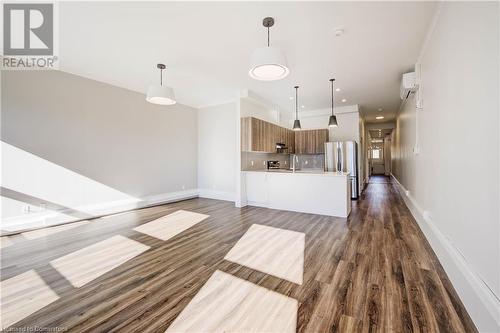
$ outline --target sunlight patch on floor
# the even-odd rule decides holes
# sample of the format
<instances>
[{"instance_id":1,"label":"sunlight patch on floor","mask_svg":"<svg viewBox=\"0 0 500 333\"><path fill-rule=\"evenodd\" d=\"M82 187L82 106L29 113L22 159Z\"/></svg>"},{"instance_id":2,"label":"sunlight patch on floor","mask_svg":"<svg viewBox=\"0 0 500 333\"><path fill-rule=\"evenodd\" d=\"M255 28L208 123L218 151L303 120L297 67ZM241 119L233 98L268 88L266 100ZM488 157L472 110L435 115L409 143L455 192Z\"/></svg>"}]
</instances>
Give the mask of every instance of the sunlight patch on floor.
<instances>
[{"instance_id":1,"label":"sunlight patch on floor","mask_svg":"<svg viewBox=\"0 0 500 333\"><path fill-rule=\"evenodd\" d=\"M291 333L296 331L298 302L294 299L223 272L217 270L210 278L191 301L179 315L167 330L167 332L274 332Z\"/></svg>"},{"instance_id":2,"label":"sunlight patch on floor","mask_svg":"<svg viewBox=\"0 0 500 333\"><path fill-rule=\"evenodd\" d=\"M0 300L1 310L0 312L1 330L6 328L55 301L60 297L52 290L34 270L30 270L26 272L0 282L0 287L1 293Z\"/></svg>"},{"instance_id":3,"label":"sunlight patch on floor","mask_svg":"<svg viewBox=\"0 0 500 333\"><path fill-rule=\"evenodd\" d=\"M143 233L155 238L165 241L186 230L209 217L209 215L202 214L194 212L180 210L139 226L133 229L138 232Z\"/></svg>"},{"instance_id":4,"label":"sunlight patch on floor","mask_svg":"<svg viewBox=\"0 0 500 333\"><path fill-rule=\"evenodd\" d=\"M298 232L256 224L253 224L224 258L229 261L263 272L301 285L303 281L304 252L305 246L305 233Z\"/></svg>"},{"instance_id":5,"label":"sunlight patch on floor","mask_svg":"<svg viewBox=\"0 0 500 333\"><path fill-rule=\"evenodd\" d=\"M50 264L61 274L75 287L80 287L99 277L149 249L150 247L130 239L123 236L117 235L64 256L51 261Z\"/></svg>"}]
</instances>

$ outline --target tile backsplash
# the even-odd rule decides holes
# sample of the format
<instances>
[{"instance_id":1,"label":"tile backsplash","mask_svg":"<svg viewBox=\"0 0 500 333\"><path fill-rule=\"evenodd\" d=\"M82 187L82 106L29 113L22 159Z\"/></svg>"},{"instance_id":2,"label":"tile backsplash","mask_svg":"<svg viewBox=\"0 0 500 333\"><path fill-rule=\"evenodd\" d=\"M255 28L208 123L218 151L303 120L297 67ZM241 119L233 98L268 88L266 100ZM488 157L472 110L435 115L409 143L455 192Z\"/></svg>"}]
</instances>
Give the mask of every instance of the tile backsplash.
<instances>
[{"instance_id":1,"label":"tile backsplash","mask_svg":"<svg viewBox=\"0 0 500 333\"><path fill-rule=\"evenodd\" d=\"M298 163L296 164L296 168L299 169L324 169L324 154L311 155L307 154L309 155L297 155L298 157ZM292 163L293 155L290 155L290 159L289 163Z\"/></svg>"},{"instance_id":2,"label":"tile backsplash","mask_svg":"<svg viewBox=\"0 0 500 333\"><path fill-rule=\"evenodd\" d=\"M267 160L280 161L280 168L286 169L291 168L293 155L287 154L268 153L246 152L242 152L241 157L241 170L245 171L258 170L263 170L267 169ZM297 169L324 169L324 154L319 154L317 155L297 155L298 157Z\"/></svg>"},{"instance_id":3,"label":"tile backsplash","mask_svg":"<svg viewBox=\"0 0 500 333\"><path fill-rule=\"evenodd\" d=\"M279 161L280 163L280 168L289 168L289 164L290 162L288 154L268 153L245 152L241 152L241 170L245 171L256 170L264 170L268 168L266 163L268 160Z\"/></svg>"}]
</instances>

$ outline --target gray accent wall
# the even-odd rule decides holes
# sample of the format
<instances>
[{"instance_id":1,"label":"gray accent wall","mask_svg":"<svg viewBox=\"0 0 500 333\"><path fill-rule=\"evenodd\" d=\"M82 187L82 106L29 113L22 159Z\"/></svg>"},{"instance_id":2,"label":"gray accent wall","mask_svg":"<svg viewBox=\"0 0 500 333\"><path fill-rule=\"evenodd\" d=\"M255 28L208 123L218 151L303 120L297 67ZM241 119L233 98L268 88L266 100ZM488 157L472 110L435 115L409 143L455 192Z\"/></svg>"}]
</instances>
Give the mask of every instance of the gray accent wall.
<instances>
[{"instance_id":1,"label":"gray accent wall","mask_svg":"<svg viewBox=\"0 0 500 333\"><path fill-rule=\"evenodd\" d=\"M143 94L59 71L2 71L1 131L2 141L131 196L141 198L197 188L197 110L184 105L160 106L147 103Z\"/></svg>"}]
</instances>

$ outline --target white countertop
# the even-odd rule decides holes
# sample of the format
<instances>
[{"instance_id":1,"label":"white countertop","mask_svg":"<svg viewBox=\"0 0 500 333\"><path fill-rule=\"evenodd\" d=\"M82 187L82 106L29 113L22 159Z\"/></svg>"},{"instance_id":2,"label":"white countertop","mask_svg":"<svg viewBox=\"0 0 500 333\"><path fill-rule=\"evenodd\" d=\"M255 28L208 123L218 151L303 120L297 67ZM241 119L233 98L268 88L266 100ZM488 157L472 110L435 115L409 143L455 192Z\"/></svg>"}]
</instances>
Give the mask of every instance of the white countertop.
<instances>
[{"instance_id":1,"label":"white countertop","mask_svg":"<svg viewBox=\"0 0 500 333\"><path fill-rule=\"evenodd\" d=\"M324 176L345 177L349 175L349 173L341 172L326 172L322 170L297 170L294 172L290 171L292 170L284 169L279 169L269 170L263 169L265 170L251 170L241 171L244 172L253 172L273 174L282 174L303 175Z\"/></svg>"}]
</instances>

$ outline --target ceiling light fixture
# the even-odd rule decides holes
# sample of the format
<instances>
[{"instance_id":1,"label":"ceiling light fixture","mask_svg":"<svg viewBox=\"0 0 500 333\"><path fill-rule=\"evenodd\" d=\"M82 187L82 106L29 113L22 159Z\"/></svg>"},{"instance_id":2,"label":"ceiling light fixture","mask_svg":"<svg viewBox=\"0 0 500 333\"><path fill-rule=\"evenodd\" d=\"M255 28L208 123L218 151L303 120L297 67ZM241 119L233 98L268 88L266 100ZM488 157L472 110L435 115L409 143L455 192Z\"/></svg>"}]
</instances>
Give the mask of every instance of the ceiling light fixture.
<instances>
[{"instance_id":1,"label":"ceiling light fixture","mask_svg":"<svg viewBox=\"0 0 500 333\"><path fill-rule=\"evenodd\" d=\"M336 88L335 91L340 92L342 90L340 88Z\"/></svg>"},{"instance_id":2,"label":"ceiling light fixture","mask_svg":"<svg viewBox=\"0 0 500 333\"><path fill-rule=\"evenodd\" d=\"M176 104L176 101L174 91L171 87L163 86L163 74L162 76L163 70L167 67L163 64L157 64L157 68L160 69L160 85L151 85L148 89L146 97L147 101L154 104L165 105L172 105Z\"/></svg>"},{"instance_id":3,"label":"ceiling light fixture","mask_svg":"<svg viewBox=\"0 0 500 333\"><path fill-rule=\"evenodd\" d=\"M344 103L348 101L345 99L340 100Z\"/></svg>"},{"instance_id":4,"label":"ceiling light fixture","mask_svg":"<svg viewBox=\"0 0 500 333\"><path fill-rule=\"evenodd\" d=\"M263 18L263 26L267 28L267 47L259 48L252 53L251 60L251 64L249 72L249 76L257 80L266 81L270 81L279 80L285 78L290 72L286 62L286 58L282 51L279 48L270 46L270 29L274 24L274 18L270 17Z\"/></svg>"},{"instance_id":5,"label":"ceiling light fixture","mask_svg":"<svg viewBox=\"0 0 500 333\"><path fill-rule=\"evenodd\" d=\"M329 80L331 83L331 109L332 113L330 117L329 118L329 122L328 126L331 127L337 127L338 125L336 116L334 114L334 83L335 79L333 78Z\"/></svg>"},{"instance_id":6,"label":"ceiling light fixture","mask_svg":"<svg viewBox=\"0 0 500 333\"><path fill-rule=\"evenodd\" d=\"M376 118L377 120L384 119L384 116L377 116Z\"/></svg>"},{"instance_id":7,"label":"ceiling light fixture","mask_svg":"<svg viewBox=\"0 0 500 333\"><path fill-rule=\"evenodd\" d=\"M298 90L299 86L295 86L295 105L296 117L294 121L293 127L294 128L292 129L296 131L301 129L300 119L299 121L298 117Z\"/></svg>"}]
</instances>

